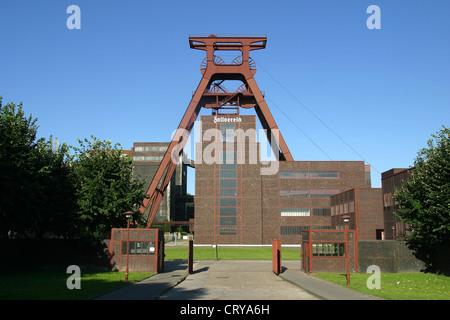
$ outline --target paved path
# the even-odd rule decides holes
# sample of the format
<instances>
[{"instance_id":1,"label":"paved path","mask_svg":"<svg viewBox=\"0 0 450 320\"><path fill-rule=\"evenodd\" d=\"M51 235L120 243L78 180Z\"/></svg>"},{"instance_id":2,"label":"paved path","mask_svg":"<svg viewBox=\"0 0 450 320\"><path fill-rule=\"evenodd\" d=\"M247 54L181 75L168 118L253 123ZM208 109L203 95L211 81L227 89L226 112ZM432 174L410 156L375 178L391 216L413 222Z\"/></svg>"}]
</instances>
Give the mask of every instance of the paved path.
<instances>
[{"instance_id":1,"label":"paved path","mask_svg":"<svg viewBox=\"0 0 450 320\"><path fill-rule=\"evenodd\" d=\"M219 261L200 261L195 263L194 268L194 273L190 275L175 287L160 297L159 300L306 300L317 300L318 298L303 290L297 286L279 277L272 272L272 261L250 260L241 261L227 260Z\"/></svg>"},{"instance_id":2,"label":"paved path","mask_svg":"<svg viewBox=\"0 0 450 320\"><path fill-rule=\"evenodd\" d=\"M299 261L283 261L283 272L277 277L272 271L272 261L262 260L208 260L194 262L194 272L188 276L186 261L165 261L165 271L136 283L94 298L96 300L245 300L378 300L378 299L338 285L333 284L301 272Z\"/></svg>"},{"instance_id":3,"label":"paved path","mask_svg":"<svg viewBox=\"0 0 450 320\"><path fill-rule=\"evenodd\" d=\"M174 287L188 276L187 267L187 261L165 261L165 271L125 287L94 297L93 300L155 300L157 299L166 292Z\"/></svg>"}]
</instances>

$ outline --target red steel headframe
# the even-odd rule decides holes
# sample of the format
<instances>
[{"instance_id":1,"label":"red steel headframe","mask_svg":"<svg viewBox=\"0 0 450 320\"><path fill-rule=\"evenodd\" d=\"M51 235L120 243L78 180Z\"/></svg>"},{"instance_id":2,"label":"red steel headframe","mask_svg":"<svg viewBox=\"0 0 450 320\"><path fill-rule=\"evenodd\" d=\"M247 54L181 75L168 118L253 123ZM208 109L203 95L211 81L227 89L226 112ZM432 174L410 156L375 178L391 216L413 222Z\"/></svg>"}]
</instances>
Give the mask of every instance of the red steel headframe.
<instances>
[{"instance_id":1,"label":"red steel headframe","mask_svg":"<svg viewBox=\"0 0 450 320\"><path fill-rule=\"evenodd\" d=\"M254 63L249 54L251 50L265 49L267 38L258 36L249 37L233 36L220 37L213 35L206 36L193 36L189 37L190 48L206 51L206 57L201 66L202 78L175 133L147 191L149 198L145 199L140 209L143 214L148 210L147 227L149 228L152 223L168 185L170 181L187 140L202 107L220 110L225 104L234 103L243 108L254 108L269 140L278 152L280 161L294 161L292 156L265 101L264 96L259 89L253 76L256 71ZM209 88L218 87L214 84L226 80L241 80L244 84L234 93L218 90L213 90ZM228 50L241 51L242 56L237 58L230 64L226 64L213 53L217 50ZM278 134L271 135L274 130ZM272 136L275 141L271 141Z\"/></svg>"}]
</instances>

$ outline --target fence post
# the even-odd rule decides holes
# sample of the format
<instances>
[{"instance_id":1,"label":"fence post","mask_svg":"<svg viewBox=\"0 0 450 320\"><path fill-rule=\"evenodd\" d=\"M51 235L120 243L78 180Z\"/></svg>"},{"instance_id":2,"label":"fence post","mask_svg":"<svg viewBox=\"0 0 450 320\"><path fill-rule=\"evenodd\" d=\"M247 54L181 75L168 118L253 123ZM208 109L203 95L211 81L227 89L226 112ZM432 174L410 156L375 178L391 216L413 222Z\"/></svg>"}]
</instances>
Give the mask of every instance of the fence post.
<instances>
[{"instance_id":1,"label":"fence post","mask_svg":"<svg viewBox=\"0 0 450 320\"><path fill-rule=\"evenodd\" d=\"M188 254L188 272L189 274L193 273L193 240L191 239L189 239Z\"/></svg>"},{"instance_id":2,"label":"fence post","mask_svg":"<svg viewBox=\"0 0 450 320\"><path fill-rule=\"evenodd\" d=\"M272 245L273 261L273 272L278 275L281 273L281 240L273 239Z\"/></svg>"}]
</instances>

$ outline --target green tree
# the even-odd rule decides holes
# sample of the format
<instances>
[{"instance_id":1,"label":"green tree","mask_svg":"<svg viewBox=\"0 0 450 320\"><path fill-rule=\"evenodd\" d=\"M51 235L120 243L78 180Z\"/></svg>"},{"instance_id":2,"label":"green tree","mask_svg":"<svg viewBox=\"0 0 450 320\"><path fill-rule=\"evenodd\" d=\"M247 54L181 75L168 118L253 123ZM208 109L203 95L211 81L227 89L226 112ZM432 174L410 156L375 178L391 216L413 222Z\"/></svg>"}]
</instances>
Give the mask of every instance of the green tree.
<instances>
[{"instance_id":1,"label":"green tree","mask_svg":"<svg viewBox=\"0 0 450 320\"><path fill-rule=\"evenodd\" d=\"M450 246L450 129L445 127L431 136L434 137L427 142L428 147L420 150L414 164L414 168L411 172L410 179L404 181L403 185L395 193L394 198L397 202L398 206L396 213L400 219L408 225L411 233L409 237L409 247L415 251L417 257L424 261L429 271L436 272L436 253Z\"/></svg>"},{"instance_id":2,"label":"green tree","mask_svg":"<svg viewBox=\"0 0 450 320\"><path fill-rule=\"evenodd\" d=\"M143 189L144 181L133 180L132 173L133 168L132 159L123 156L123 151L118 144L112 146L110 141L101 141L92 136L92 140L78 140L80 147L73 147L75 152L72 165L76 189L77 205L77 223L79 234L85 238L101 239L110 232L113 227L126 227L126 218L123 213L127 211L135 212L133 218L135 222L142 223L142 215L138 210L145 196Z\"/></svg>"},{"instance_id":3,"label":"green tree","mask_svg":"<svg viewBox=\"0 0 450 320\"><path fill-rule=\"evenodd\" d=\"M37 177L38 181L39 203L36 204L36 208L39 213L36 218L34 227L36 236L41 237L46 232L58 236L63 236L67 238L73 237L75 233L74 223L76 206L75 186L72 172L71 159L69 152L70 148L66 143L60 144L51 137L47 140L43 139L37 140Z\"/></svg>"},{"instance_id":4,"label":"green tree","mask_svg":"<svg viewBox=\"0 0 450 320\"><path fill-rule=\"evenodd\" d=\"M63 235L68 237L73 226L74 200L75 194L71 177L68 151L69 147L65 144L55 147L51 137L48 141L43 138L36 140L38 126L36 125L37 119L26 115L21 104L8 103L2 107L0 99L0 237L5 238L12 236L35 236L40 237L47 233L58 236Z\"/></svg>"},{"instance_id":5,"label":"green tree","mask_svg":"<svg viewBox=\"0 0 450 320\"><path fill-rule=\"evenodd\" d=\"M26 116L21 103L17 105L13 103L8 103L2 106L2 100L0 96L0 237L4 238L8 238L11 233L20 234L25 234L31 232L35 217L35 205L39 199L39 195L37 190L36 171L36 135L38 127L35 119L31 116Z\"/></svg>"}]
</instances>

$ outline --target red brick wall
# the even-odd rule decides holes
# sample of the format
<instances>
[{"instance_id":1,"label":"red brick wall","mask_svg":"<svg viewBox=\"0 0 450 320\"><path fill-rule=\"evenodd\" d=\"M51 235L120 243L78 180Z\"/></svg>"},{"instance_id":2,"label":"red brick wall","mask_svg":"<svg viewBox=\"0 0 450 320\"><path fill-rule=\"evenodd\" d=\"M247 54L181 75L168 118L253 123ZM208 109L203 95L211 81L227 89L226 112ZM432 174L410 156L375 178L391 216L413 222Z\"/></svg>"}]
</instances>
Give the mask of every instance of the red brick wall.
<instances>
[{"instance_id":1,"label":"red brick wall","mask_svg":"<svg viewBox=\"0 0 450 320\"><path fill-rule=\"evenodd\" d=\"M219 164L206 164L202 156L204 149L212 146L210 141L196 144L196 180L195 203L195 232L194 239L197 244L209 244L213 243L232 244L271 244L274 238L281 239L283 244L299 244L301 240L301 234L281 234L281 227L326 228L331 228L331 216L281 217L280 208L330 208L330 197L305 198L295 197L289 198L280 196L280 189L336 189L343 191L357 187L365 187L366 183L365 174L365 166L363 161L310 161L278 162L279 168L275 175L261 175L261 163L249 164L249 154L245 154L245 163L236 165L237 196L236 201L236 235L220 235L219 228L220 214L219 210L220 192ZM279 170L320 171L339 171L339 179L280 179ZM250 128L256 129L256 116L240 116L242 121L236 124L236 129L246 130ZM214 116L201 116L203 132L211 128L220 128L219 124L214 122ZM243 144L247 150L254 142ZM235 143L236 151L239 146ZM223 146L223 152L227 147Z\"/></svg>"},{"instance_id":2,"label":"red brick wall","mask_svg":"<svg viewBox=\"0 0 450 320\"><path fill-rule=\"evenodd\" d=\"M164 253L164 241L162 230L154 229L130 229L129 240L130 242L135 241L150 241L155 250L154 254L141 254L137 255L130 253L128 256L128 268L130 272L158 272L162 262L161 260L158 261ZM127 228L123 229L112 229L110 245L111 264L115 270L121 271L125 271L127 266L127 254L122 252L122 246L127 244Z\"/></svg>"}]
</instances>

